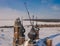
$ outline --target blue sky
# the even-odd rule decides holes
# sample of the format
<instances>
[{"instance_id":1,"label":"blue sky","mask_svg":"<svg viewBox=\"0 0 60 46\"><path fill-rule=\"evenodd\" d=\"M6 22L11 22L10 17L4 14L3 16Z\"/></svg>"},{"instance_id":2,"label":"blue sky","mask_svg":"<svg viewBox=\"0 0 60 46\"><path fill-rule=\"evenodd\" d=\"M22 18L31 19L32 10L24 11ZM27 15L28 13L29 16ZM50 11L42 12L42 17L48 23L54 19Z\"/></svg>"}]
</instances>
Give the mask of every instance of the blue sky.
<instances>
[{"instance_id":1,"label":"blue sky","mask_svg":"<svg viewBox=\"0 0 60 46\"><path fill-rule=\"evenodd\" d=\"M5 18L7 18L6 16L8 16L9 19L10 17L13 18L15 16L16 17L17 16L17 17L20 17L20 16L28 16L25 8L25 9L24 2L26 2L27 4L28 9L32 17L32 15L38 16L38 18L42 18L42 19L45 19L46 18L46 19L49 19L49 18L54 18L54 19L56 18L57 19L59 18L60 19L60 0L0 0L0 12L1 14L0 15L2 18L4 18L3 16L5 16ZM5 13L4 11L6 11ZM9 12L9 14L7 12ZM3 9L1 10L1 9ZM1 12L2 11L2 12ZM21 13L21 14L20 14ZM11 14L11 15L10 15Z\"/></svg>"}]
</instances>

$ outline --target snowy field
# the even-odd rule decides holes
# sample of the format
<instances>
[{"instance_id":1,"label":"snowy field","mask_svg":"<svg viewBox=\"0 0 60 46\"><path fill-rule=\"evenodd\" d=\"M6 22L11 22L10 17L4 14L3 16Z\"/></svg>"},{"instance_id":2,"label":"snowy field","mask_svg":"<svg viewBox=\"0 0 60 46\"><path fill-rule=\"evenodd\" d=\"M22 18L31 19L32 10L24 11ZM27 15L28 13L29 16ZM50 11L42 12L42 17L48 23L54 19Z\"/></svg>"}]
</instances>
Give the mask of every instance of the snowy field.
<instances>
[{"instance_id":1,"label":"snowy field","mask_svg":"<svg viewBox=\"0 0 60 46\"><path fill-rule=\"evenodd\" d=\"M52 39L53 42L53 46L60 46L60 27L54 27L48 28L50 27L46 28L40 28L39 36L42 40L43 39L46 37L50 37L48 38ZM5 28L6 29L3 28L4 31L2 33L1 29L2 31L2 28L0 28L0 46L14 46L12 45L13 41L13 36L14 32L13 34L14 30L13 28L7 28L9 29ZM28 38L28 36L27 35L31 28L30 26L29 28L25 27L26 30L25 35L27 40ZM14 22L11 23L9 20L8 24L4 24L4 20L3 22L1 22L0 26L3 25L12 25L10 24L14 25ZM60 22L58 23L48 23L44 22L46 23L38 22L38 24L60 24ZM24 22L23 21L24 25L30 25L28 23L30 22Z\"/></svg>"},{"instance_id":2,"label":"snowy field","mask_svg":"<svg viewBox=\"0 0 60 46\"><path fill-rule=\"evenodd\" d=\"M53 44L52 42L53 46L60 46L60 27L52 27L50 28L40 28L39 36L42 40L43 39L47 37L49 37L51 39L52 39ZM28 28L26 32L26 39L28 39L27 34L29 32L30 28ZM27 31L28 31L28 32L27 33Z\"/></svg>"},{"instance_id":3,"label":"snowy field","mask_svg":"<svg viewBox=\"0 0 60 46\"><path fill-rule=\"evenodd\" d=\"M10 29L11 28L7 29L6 28L2 30L5 30L2 32L0 31L0 46L12 46L13 38L13 32L14 30L12 28ZM1 30L3 29L0 29Z\"/></svg>"},{"instance_id":4,"label":"snowy field","mask_svg":"<svg viewBox=\"0 0 60 46\"><path fill-rule=\"evenodd\" d=\"M42 40L43 39L46 37L50 37L48 38L52 39L53 43L53 46L60 46L60 27L54 27L56 28L52 27L50 28L40 28L39 36ZM13 28L8 28L10 29L3 29L5 31L2 32L0 31L0 46L12 46L13 38ZM25 31L26 39L28 39L27 35L30 30L30 28L26 28L26 33ZM3 28L0 29L1 30Z\"/></svg>"}]
</instances>

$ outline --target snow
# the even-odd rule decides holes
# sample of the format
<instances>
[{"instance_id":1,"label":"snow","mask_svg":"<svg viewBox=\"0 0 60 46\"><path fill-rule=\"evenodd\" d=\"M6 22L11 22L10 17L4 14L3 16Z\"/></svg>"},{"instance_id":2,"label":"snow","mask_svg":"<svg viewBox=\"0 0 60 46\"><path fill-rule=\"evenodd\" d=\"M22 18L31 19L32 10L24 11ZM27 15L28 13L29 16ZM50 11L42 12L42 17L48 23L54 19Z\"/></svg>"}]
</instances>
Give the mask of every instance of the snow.
<instances>
[{"instance_id":1,"label":"snow","mask_svg":"<svg viewBox=\"0 0 60 46\"><path fill-rule=\"evenodd\" d=\"M51 28L47 27L49 28L40 28L40 30L39 35L40 39L45 39L43 38L49 37L53 42L53 46L60 46L60 27L49 27ZM8 28L3 28L4 32L3 30L3 33L1 30L2 28L0 28L0 46L13 46L12 42L13 44L13 36L14 32L13 34L14 30L15 29L11 28L6 29ZM26 34L26 39L28 39L28 36L27 35L31 28L32 27L27 28L28 27L25 27L26 29L25 36Z\"/></svg>"},{"instance_id":2,"label":"snow","mask_svg":"<svg viewBox=\"0 0 60 46\"><path fill-rule=\"evenodd\" d=\"M41 39L45 39L43 38L49 37L52 41L53 42L52 45L55 46L59 46L60 45L60 27L49 27L51 28L47 27L49 28L40 28L39 37ZM26 29L25 35L26 33L26 39L28 39L27 35L30 30L30 28ZM59 45L58 44L59 42Z\"/></svg>"},{"instance_id":3,"label":"snow","mask_svg":"<svg viewBox=\"0 0 60 46\"><path fill-rule=\"evenodd\" d=\"M9 29L3 29L4 30L3 32L0 31L0 46L12 46L12 43L13 43L13 29L11 29L9 28ZM1 29L0 29L1 30Z\"/></svg>"}]
</instances>

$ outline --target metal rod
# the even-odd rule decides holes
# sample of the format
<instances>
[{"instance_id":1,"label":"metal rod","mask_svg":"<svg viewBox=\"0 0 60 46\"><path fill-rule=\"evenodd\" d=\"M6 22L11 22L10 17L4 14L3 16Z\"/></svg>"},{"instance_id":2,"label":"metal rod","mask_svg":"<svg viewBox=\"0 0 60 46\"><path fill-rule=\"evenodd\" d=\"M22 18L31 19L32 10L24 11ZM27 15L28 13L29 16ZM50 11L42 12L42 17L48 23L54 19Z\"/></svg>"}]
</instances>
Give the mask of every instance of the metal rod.
<instances>
[{"instance_id":1,"label":"metal rod","mask_svg":"<svg viewBox=\"0 0 60 46\"><path fill-rule=\"evenodd\" d=\"M30 21L30 22L33 27L33 23L32 25L30 14L27 7L26 2L24 2L25 7L27 11Z\"/></svg>"}]
</instances>

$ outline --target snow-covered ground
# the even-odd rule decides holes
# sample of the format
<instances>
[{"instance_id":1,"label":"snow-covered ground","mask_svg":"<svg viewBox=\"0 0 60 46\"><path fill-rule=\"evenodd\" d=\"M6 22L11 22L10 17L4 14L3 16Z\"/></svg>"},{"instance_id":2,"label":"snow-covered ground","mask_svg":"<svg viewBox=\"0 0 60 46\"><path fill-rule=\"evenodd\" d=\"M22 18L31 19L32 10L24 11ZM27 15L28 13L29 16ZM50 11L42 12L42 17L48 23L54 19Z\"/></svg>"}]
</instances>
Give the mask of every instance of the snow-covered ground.
<instances>
[{"instance_id":1,"label":"snow-covered ground","mask_svg":"<svg viewBox=\"0 0 60 46\"><path fill-rule=\"evenodd\" d=\"M50 37L53 40L53 46L60 46L60 27L55 27L55 28L52 27L52 28L40 28L39 37L42 39L46 37ZM11 29L9 28L9 29L3 29L4 31L2 32L0 31L0 46L12 46L12 41L13 41L13 29ZM27 35L30 30L30 28L28 28L26 29L26 33L25 34L26 35L26 39L28 39L28 36ZM0 30L1 30L1 29ZM58 45L59 44L59 45Z\"/></svg>"},{"instance_id":2,"label":"snow-covered ground","mask_svg":"<svg viewBox=\"0 0 60 46\"><path fill-rule=\"evenodd\" d=\"M52 39L53 44L52 42L53 46L60 46L60 27L54 27L48 28L50 27L46 28L40 28L40 30L39 35L40 39L45 39L43 38L50 37L48 38ZM25 32L26 36L26 39L28 39L27 35L30 30L30 28L26 29L26 34Z\"/></svg>"},{"instance_id":3,"label":"snow-covered ground","mask_svg":"<svg viewBox=\"0 0 60 46\"><path fill-rule=\"evenodd\" d=\"M60 46L60 27L49 27L51 28L47 27L49 28L40 28L39 36L42 40L43 39L46 37L50 37L48 38L52 39L53 43L53 46ZM14 46L12 45L13 41L13 36L14 32L13 34L14 30L15 29L11 28L6 29L8 28L3 28L4 32L3 30L3 33L1 30L2 28L0 28L0 46ZM27 35L31 28L32 27L26 28L28 27L25 27L26 30L25 35L27 40L28 38L28 36ZM9 25L9 24L8 23L8 25Z\"/></svg>"},{"instance_id":4,"label":"snow-covered ground","mask_svg":"<svg viewBox=\"0 0 60 46\"><path fill-rule=\"evenodd\" d=\"M11 28L7 29L8 28L3 29L4 31L2 33L1 29L2 31L2 27L0 30L0 46L12 46L13 38L13 31L15 31Z\"/></svg>"}]
</instances>

